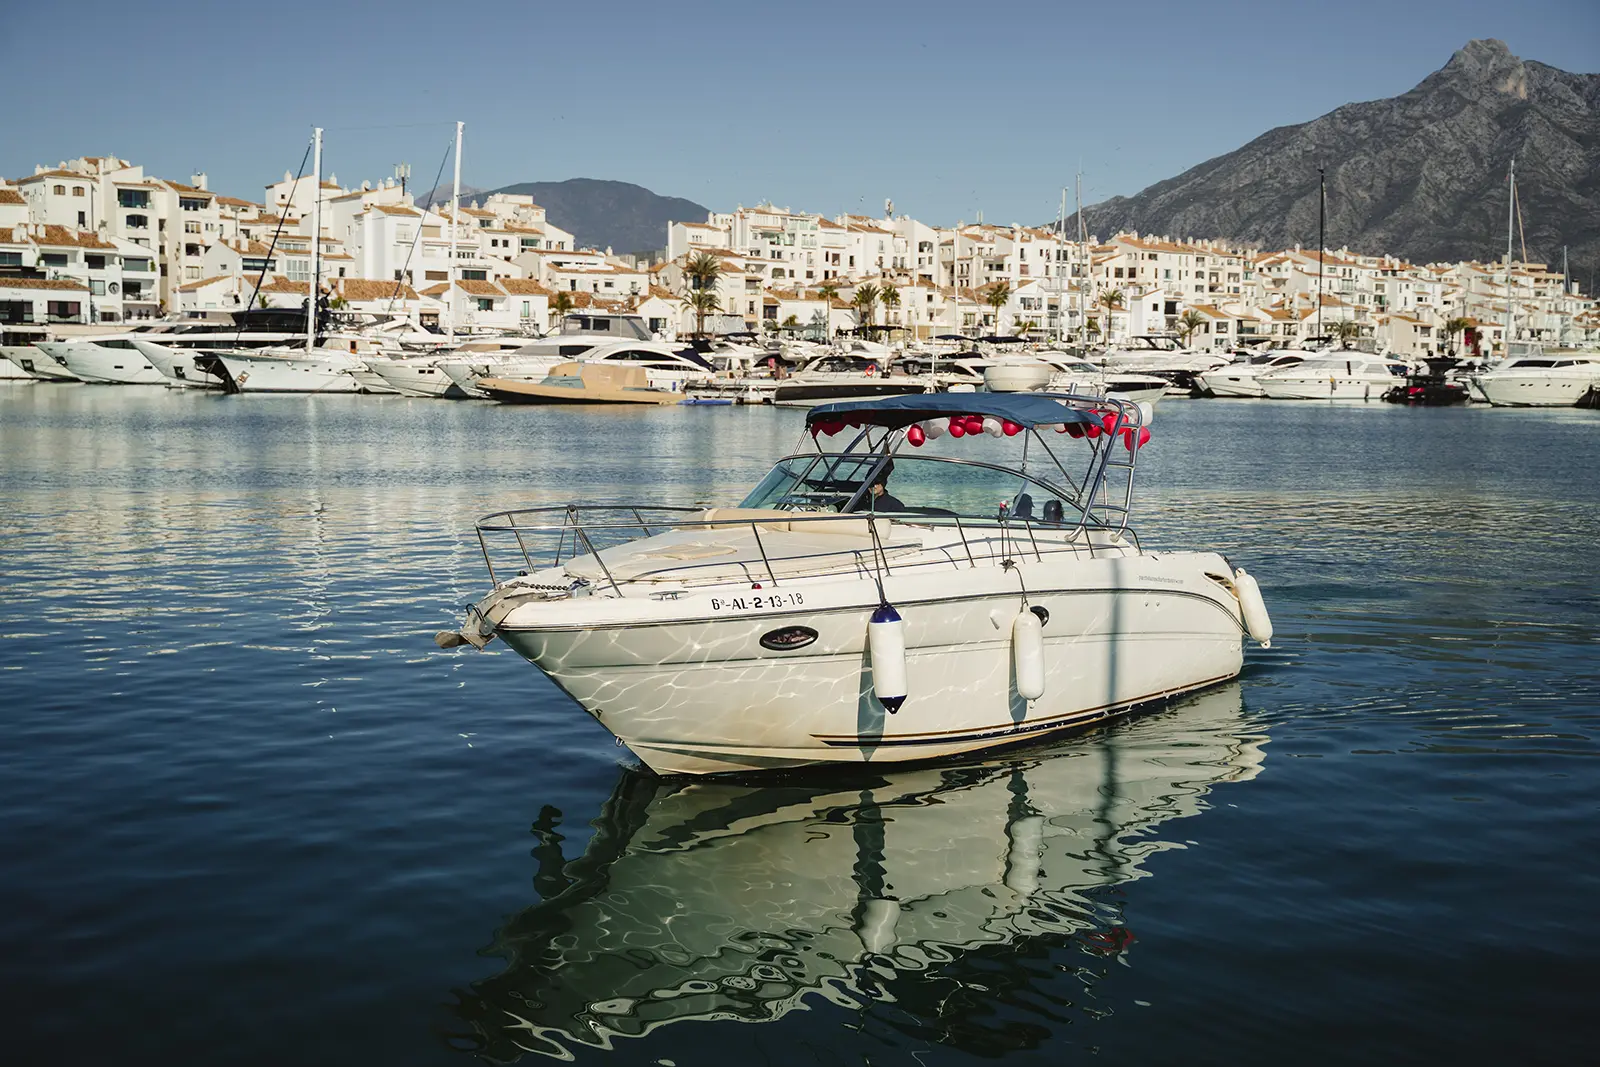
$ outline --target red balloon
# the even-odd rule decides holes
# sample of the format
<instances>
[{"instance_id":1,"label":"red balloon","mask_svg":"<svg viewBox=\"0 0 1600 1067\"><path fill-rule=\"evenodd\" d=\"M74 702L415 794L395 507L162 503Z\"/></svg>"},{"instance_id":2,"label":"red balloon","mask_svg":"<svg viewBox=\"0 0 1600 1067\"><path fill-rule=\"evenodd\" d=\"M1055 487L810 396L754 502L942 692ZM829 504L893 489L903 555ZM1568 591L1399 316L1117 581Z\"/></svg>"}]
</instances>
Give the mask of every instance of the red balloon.
<instances>
[{"instance_id":1,"label":"red balloon","mask_svg":"<svg viewBox=\"0 0 1600 1067\"><path fill-rule=\"evenodd\" d=\"M1085 425L1084 430L1084 434L1088 439L1093 440L1099 437L1102 432L1101 424L1093 422Z\"/></svg>"},{"instance_id":2,"label":"red balloon","mask_svg":"<svg viewBox=\"0 0 1600 1067\"><path fill-rule=\"evenodd\" d=\"M908 429L906 434L907 440L913 447L921 447L925 441L925 434L922 428L916 425L912 425Z\"/></svg>"},{"instance_id":3,"label":"red balloon","mask_svg":"<svg viewBox=\"0 0 1600 1067\"><path fill-rule=\"evenodd\" d=\"M1141 447L1150 441L1150 431L1148 427L1141 427L1138 432L1137 440L1138 444L1134 444L1135 438L1133 429L1131 427L1123 431L1123 442L1126 448L1131 452L1137 447Z\"/></svg>"},{"instance_id":4,"label":"red balloon","mask_svg":"<svg viewBox=\"0 0 1600 1067\"><path fill-rule=\"evenodd\" d=\"M958 439L966 434L965 423L956 419L952 419L950 423L949 430L950 436Z\"/></svg>"},{"instance_id":5,"label":"red balloon","mask_svg":"<svg viewBox=\"0 0 1600 1067\"><path fill-rule=\"evenodd\" d=\"M1002 421L1002 430L1006 437L1014 436L1021 432L1023 428L1018 424L1009 420Z\"/></svg>"},{"instance_id":6,"label":"red balloon","mask_svg":"<svg viewBox=\"0 0 1600 1067\"><path fill-rule=\"evenodd\" d=\"M970 415L965 417L965 425L966 433L971 436L975 436L983 433L983 421L980 416Z\"/></svg>"},{"instance_id":7,"label":"red balloon","mask_svg":"<svg viewBox=\"0 0 1600 1067\"><path fill-rule=\"evenodd\" d=\"M1105 434L1110 434L1114 432L1119 417L1117 413L1113 412L1104 413L1102 420Z\"/></svg>"},{"instance_id":8,"label":"red balloon","mask_svg":"<svg viewBox=\"0 0 1600 1067\"><path fill-rule=\"evenodd\" d=\"M1070 436L1076 439L1082 439L1085 435L1085 429L1082 424L1074 423L1069 423L1064 426L1065 432Z\"/></svg>"}]
</instances>

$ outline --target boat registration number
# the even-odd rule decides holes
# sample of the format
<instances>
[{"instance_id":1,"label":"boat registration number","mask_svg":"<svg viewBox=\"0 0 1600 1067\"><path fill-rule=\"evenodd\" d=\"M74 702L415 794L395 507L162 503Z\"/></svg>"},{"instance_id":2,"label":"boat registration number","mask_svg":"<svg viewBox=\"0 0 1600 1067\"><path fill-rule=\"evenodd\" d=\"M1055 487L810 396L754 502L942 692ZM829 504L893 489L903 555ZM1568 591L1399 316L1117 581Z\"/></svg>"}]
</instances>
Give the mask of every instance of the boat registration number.
<instances>
[{"instance_id":1,"label":"boat registration number","mask_svg":"<svg viewBox=\"0 0 1600 1067\"><path fill-rule=\"evenodd\" d=\"M711 609L716 612L739 611L761 611L778 610L804 604L803 594L795 593L774 593L744 597L736 597L710 598Z\"/></svg>"}]
</instances>

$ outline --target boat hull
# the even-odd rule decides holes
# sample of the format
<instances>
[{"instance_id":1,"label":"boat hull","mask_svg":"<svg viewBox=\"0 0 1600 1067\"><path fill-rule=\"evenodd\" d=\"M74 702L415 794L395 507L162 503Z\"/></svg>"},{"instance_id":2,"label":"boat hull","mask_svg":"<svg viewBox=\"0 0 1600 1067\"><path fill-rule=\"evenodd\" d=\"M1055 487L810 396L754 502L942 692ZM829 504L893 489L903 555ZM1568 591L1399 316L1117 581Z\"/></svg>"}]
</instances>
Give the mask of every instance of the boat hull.
<instances>
[{"instance_id":1,"label":"boat hull","mask_svg":"<svg viewBox=\"0 0 1600 1067\"><path fill-rule=\"evenodd\" d=\"M36 380L57 381L73 381L77 380L70 370L54 356L42 350L35 345L26 346L7 346L2 350L9 361L26 375Z\"/></svg>"},{"instance_id":2,"label":"boat hull","mask_svg":"<svg viewBox=\"0 0 1600 1067\"><path fill-rule=\"evenodd\" d=\"M352 373L350 363L323 360L280 357L250 358L238 355L214 353L215 359L227 376L229 392L353 393L360 391L360 386Z\"/></svg>"},{"instance_id":3,"label":"boat hull","mask_svg":"<svg viewBox=\"0 0 1600 1067\"><path fill-rule=\"evenodd\" d=\"M1258 381L1267 398L1277 400L1379 401L1390 388L1404 384L1404 379L1397 377L1358 379L1302 377L1282 378L1263 376Z\"/></svg>"},{"instance_id":4,"label":"boat hull","mask_svg":"<svg viewBox=\"0 0 1600 1067\"><path fill-rule=\"evenodd\" d=\"M1487 402L1495 406L1540 407L1573 407L1596 382L1594 378L1586 376L1529 375L1485 375L1473 377L1472 381Z\"/></svg>"},{"instance_id":5,"label":"boat hull","mask_svg":"<svg viewBox=\"0 0 1600 1067\"><path fill-rule=\"evenodd\" d=\"M139 353L161 373L169 386L179 388L219 390L225 387L223 379L201 369L196 365L194 352L175 348L149 341L135 340L134 344Z\"/></svg>"},{"instance_id":6,"label":"boat hull","mask_svg":"<svg viewBox=\"0 0 1600 1067\"><path fill-rule=\"evenodd\" d=\"M905 620L907 699L895 715L875 698L866 627L878 602L859 579L785 582L774 592L724 588L662 600L595 596L518 608L495 631L659 773L692 775L769 770L821 763L901 762L938 758L1031 739L1101 720L1139 705L1232 678L1242 666L1241 611L1231 591L1207 574L1228 575L1231 569L1217 554L1176 553L1167 555L1020 564L1014 569L934 570L885 578L885 592ZM1045 692L1031 702L1017 694L1011 625L1019 610L1043 609ZM799 651L771 651L761 638L793 626L816 631L816 639ZM1019 579L1029 591L1026 608L1017 592Z\"/></svg>"},{"instance_id":7,"label":"boat hull","mask_svg":"<svg viewBox=\"0 0 1600 1067\"><path fill-rule=\"evenodd\" d=\"M421 363L370 361L366 368L377 375L394 392L407 396L421 398L462 398L468 395L444 370L432 363Z\"/></svg>"},{"instance_id":8,"label":"boat hull","mask_svg":"<svg viewBox=\"0 0 1600 1067\"><path fill-rule=\"evenodd\" d=\"M830 403L930 392L928 381L908 378L903 380L864 377L861 381L848 383L826 382L807 382L793 378L780 381L773 393L772 403L776 406L799 407L815 407Z\"/></svg>"},{"instance_id":9,"label":"boat hull","mask_svg":"<svg viewBox=\"0 0 1600 1067\"><path fill-rule=\"evenodd\" d=\"M37 347L53 356L81 381L96 384L165 384L167 379L141 354L134 348L109 348L90 342L40 342Z\"/></svg>"},{"instance_id":10,"label":"boat hull","mask_svg":"<svg viewBox=\"0 0 1600 1067\"><path fill-rule=\"evenodd\" d=\"M1236 371L1231 373L1224 369L1197 376L1196 383L1204 392L1218 398L1265 398L1267 394L1258 381L1256 375Z\"/></svg>"}]
</instances>

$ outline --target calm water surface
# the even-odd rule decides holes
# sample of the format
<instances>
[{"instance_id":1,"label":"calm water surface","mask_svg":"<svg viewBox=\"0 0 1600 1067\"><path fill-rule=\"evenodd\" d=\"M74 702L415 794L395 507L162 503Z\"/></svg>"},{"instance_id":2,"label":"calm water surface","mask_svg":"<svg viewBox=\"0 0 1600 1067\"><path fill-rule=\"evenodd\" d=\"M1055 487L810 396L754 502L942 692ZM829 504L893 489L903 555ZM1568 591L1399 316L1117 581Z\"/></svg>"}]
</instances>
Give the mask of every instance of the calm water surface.
<instances>
[{"instance_id":1,"label":"calm water surface","mask_svg":"<svg viewBox=\"0 0 1600 1067\"><path fill-rule=\"evenodd\" d=\"M1101 731L959 765L795 776L768 784L664 783L639 772L625 750L514 654L439 652L430 637L487 588L471 520L514 504L637 497L675 503L735 501L796 438L797 413L727 408L576 412L370 397L211 397L149 388L0 383L0 1013L0 1063L455 1064L565 1058L622 1064L1063 1062L1590 1062L1599 1046L1600 891L1600 417L1584 411L1420 410L1217 401L1163 403L1143 466L1140 528L1148 545L1220 548L1259 576L1280 635L1233 684Z\"/></svg>"}]
</instances>

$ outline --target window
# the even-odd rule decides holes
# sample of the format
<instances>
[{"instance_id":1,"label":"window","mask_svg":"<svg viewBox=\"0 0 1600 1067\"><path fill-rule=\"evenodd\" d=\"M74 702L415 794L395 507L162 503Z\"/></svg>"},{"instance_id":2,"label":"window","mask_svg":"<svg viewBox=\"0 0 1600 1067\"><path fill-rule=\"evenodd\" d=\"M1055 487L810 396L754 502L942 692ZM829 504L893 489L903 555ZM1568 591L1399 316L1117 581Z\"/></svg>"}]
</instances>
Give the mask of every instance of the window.
<instances>
[{"instance_id":1,"label":"window","mask_svg":"<svg viewBox=\"0 0 1600 1067\"><path fill-rule=\"evenodd\" d=\"M86 227L86 217L85 212L79 211L77 214L77 226L81 229Z\"/></svg>"},{"instance_id":2,"label":"window","mask_svg":"<svg viewBox=\"0 0 1600 1067\"><path fill-rule=\"evenodd\" d=\"M208 204L208 200L201 198L181 197L179 203L180 209L184 211L199 211L204 209Z\"/></svg>"},{"instance_id":3,"label":"window","mask_svg":"<svg viewBox=\"0 0 1600 1067\"><path fill-rule=\"evenodd\" d=\"M19 267L22 265L22 252L10 252L0 251L0 267L12 266Z\"/></svg>"},{"instance_id":4,"label":"window","mask_svg":"<svg viewBox=\"0 0 1600 1067\"><path fill-rule=\"evenodd\" d=\"M47 306L47 313L50 318L57 321L65 319L77 320L81 314L81 303L76 301L48 301Z\"/></svg>"},{"instance_id":5,"label":"window","mask_svg":"<svg viewBox=\"0 0 1600 1067\"><path fill-rule=\"evenodd\" d=\"M54 186L52 191L54 195L66 195L66 186L58 184Z\"/></svg>"},{"instance_id":6,"label":"window","mask_svg":"<svg viewBox=\"0 0 1600 1067\"><path fill-rule=\"evenodd\" d=\"M184 270L184 277L186 281L195 281L200 279L201 275L201 268L197 266L187 266Z\"/></svg>"},{"instance_id":7,"label":"window","mask_svg":"<svg viewBox=\"0 0 1600 1067\"><path fill-rule=\"evenodd\" d=\"M149 260L143 259L130 258L124 261L124 271L142 272L146 272L151 269Z\"/></svg>"},{"instance_id":8,"label":"window","mask_svg":"<svg viewBox=\"0 0 1600 1067\"><path fill-rule=\"evenodd\" d=\"M201 234L201 224L197 221L185 221L184 226L184 232L187 234Z\"/></svg>"},{"instance_id":9,"label":"window","mask_svg":"<svg viewBox=\"0 0 1600 1067\"><path fill-rule=\"evenodd\" d=\"M118 205L124 208L137 208L141 209L149 207L149 196L148 191L132 189L118 189Z\"/></svg>"},{"instance_id":10,"label":"window","mask_svg":"<svg viewBox=\"0 0 1600 1067\"><path fill-rule=\"evenodd\" d=\"M105 281L98 279L91 279L89 284L91 295L101 296L105 295Z\"/></svg>"},{"instance_id":11,"label":"window","mask_svg":"<svg viewBox=\"0 0 1600 1067\"><path fill-rule=\"evenodd\" d=\"M85 189L82 187L75 187L72 188L72 195L75 197L81 197L85 196Z\"/></svg>"},{"instance_id":12,"label":"window","mask_svg":"<svg viewBox=\"0 0 1600 1067\"><path fill-rule=\"evenodd\" d=\"M448 271L432 270L428 270L424 272L425 280L432 281L446 281L448 278ZM396 270L395 275L398 280L400 272Z\"/></svg>"},{"instance_id":13,"label":"window","mask_svg":"<svg viewBox=\"0 0 1600 1067\"><path fill-rule=\"evenodd\" d=\"M92 270L103 270L106 266L106 257L103 255L85 255L86 266Z\"/></svg>"},{"instance_id":14,"label":"window","mask_svg":"<svg viewBox=\"0 0 1600 1067\"><path fill-rule=\"evenodd\" d=\"M126 217L126 225L131 229L148 229L148 220L147 216L139 214L131 214Z\"/></svg>"},{"instance_id":15,"label":"window","mask_svg":"<svg viewBox=\"0 0 1600 1067\"><path fill-rule=\"evenodd\" d=\"M476 303L478 311L493 311L493 302L492 298L477 298Z\"/></svg>"},{"instance_id":16,"label":"window","mask_svg":"<svg viewBox=\"0 0 1600 1067\"><path fill-rule=\"evenodd\" d=\"M50 266L65 266L69 263L67 254L61 253L44 253L41 258L43 264Z\"/></svg>"},{"instance_id":17,"label":"window","mask_svg":"<svg viewBox=\"0 0 1600 1067\"><path fill-rule=\"evenodd\" d=\"M482 270L464 269L459 272L459 277L464 280L487 281L487 270Z\"/></svg>"}]
</instances>

